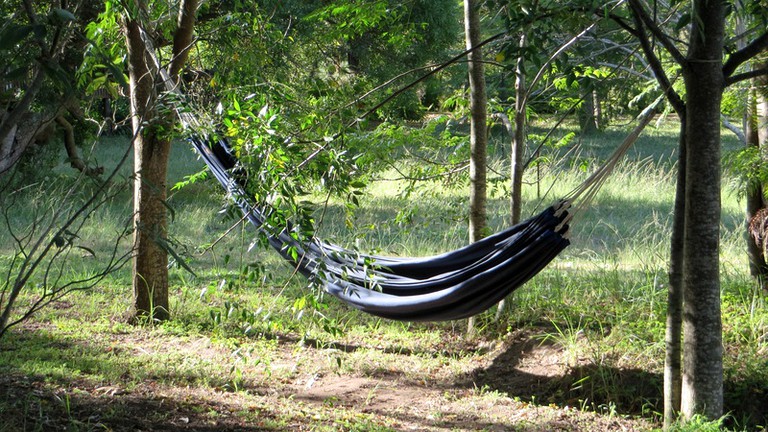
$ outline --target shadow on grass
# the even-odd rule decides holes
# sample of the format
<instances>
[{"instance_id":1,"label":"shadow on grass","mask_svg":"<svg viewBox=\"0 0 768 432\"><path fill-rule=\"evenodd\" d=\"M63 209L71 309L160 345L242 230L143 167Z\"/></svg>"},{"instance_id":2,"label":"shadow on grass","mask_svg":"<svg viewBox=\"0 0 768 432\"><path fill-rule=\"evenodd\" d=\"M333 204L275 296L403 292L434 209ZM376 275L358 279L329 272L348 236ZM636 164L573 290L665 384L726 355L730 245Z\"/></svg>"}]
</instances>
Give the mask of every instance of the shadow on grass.
<instances>
[{"instance_id":1,"label":"shadow on grass","mask_svg":"<svg viewBox=\"0 0 768 432\"><path fill-rule=\"evenodd\" d=\"M542 341L538 339L527 339L512 342L487 368L475 370L470 376L476 386L506 393L511 397L516 397L524 401L561 406L594 409L600 411L608 410L629 415L647 415L653 412L660 402L662 376L637 369L620 369L602 365L584 364L571 367L563 367L563 350L550 341Z\"/></svg>"},{"instance_id":2,"label":"shadow on grass","mask_svg":"<svg viewBox=\"0 0 768 432\"><path fill-rule=\"evenodd\" d=\"M600 413L659 419L663 409L663 375L639 369L618 367L581 361L579 365L558 370L545 364L562 363L563 350L550 341L531 338L521 338L513 341L486 367L476 369L458 381L457 385L471 386L490 391L497 391L526 402L592 410ZM727 416L724 426L738 430L761 430L768 425L768 413L764 409L768 404L768 383L765 379L763 370L756 369L752 374L735 379L726 379L724 386L724 410Z\"/></svg>"},{"instance_id":3,"label":"shadow on grass","mask_svg":"<svg viewBox=\"0 0 768 432\"><path fill-rule=\"evenodd\" d=\"M51 337L40 331L16 330L0 341L0 431L97 430L130 431L140 430L245 431L261 431L284 430L281 424L284 418L278 411L262 403L255 403L245 406L229 402L216 390L192 392L189 388L173 389L149 381L130 389L123 388L123 383L100 382L100 371L120 367L112 362L99 344L89 344Z\"/></svg>"}]
</instances>

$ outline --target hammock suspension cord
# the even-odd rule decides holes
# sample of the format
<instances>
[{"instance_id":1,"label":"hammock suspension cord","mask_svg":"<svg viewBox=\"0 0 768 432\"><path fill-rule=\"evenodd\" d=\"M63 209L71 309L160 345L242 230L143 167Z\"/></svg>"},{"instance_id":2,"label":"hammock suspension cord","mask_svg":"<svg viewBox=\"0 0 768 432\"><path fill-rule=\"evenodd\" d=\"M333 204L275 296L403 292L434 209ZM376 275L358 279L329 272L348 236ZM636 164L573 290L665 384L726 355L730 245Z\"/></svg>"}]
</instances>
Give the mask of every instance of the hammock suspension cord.
<instances>
[{"instance_id":1,"label":"hammock suspension cord","mask_svg":"<svg viewBox=\"0 0 768 432\"><path fill-rule=\"evenodd\" d=\"M657 108L663 100L663 96L660 96L643 111L638 117L638 123L611 155L607 160L603 163L579 185L567 194L562 200L570 204L570 208L569 214L564 217L562 224L566 224L571 221L576 214L580 213L589 206L598 192L607 180L618 164L624 157L637 140L646 126L650 123L657 112Z\"/></svg>"}]
</instances>

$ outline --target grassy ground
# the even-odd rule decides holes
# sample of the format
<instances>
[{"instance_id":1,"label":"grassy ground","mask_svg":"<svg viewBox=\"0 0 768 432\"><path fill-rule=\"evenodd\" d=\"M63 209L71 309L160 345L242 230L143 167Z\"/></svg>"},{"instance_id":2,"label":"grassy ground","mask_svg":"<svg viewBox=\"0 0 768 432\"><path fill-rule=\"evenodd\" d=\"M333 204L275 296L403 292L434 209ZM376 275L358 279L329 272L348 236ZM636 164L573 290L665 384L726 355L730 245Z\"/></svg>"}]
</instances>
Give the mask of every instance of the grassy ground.
<instances>
[{"instance_id":1,"label":"grassy ground","mask_svg":"<svg viewBox=\"0 0 768 432\"><path fill-rule=\"evenodd\" d=\"M0 431L33 430L435 430L585 430L650 430L658 427L662 378L666 266L674 177L674 126L648 130L590 207L573 220L572 245L548 268L511 296L499 321L492 311L478 318L479 334L467 339L465 322L415 324L391 322L353 312L331 299L315 297L275 254L257 248L249 252L252 234L240 226L217 242L230 223L218 214L222 198L215 184L198 183L175 193L169 201L173 210L172 237L198 277L176 267L172 269L172 321L156 326L130 326L124 323L131 297L127 267L90 289L60 299L0 340ZM758 292L746 273L741 204L728 189L723 196L722 264L727 426L737 430L759 430L768 425L764 408L768 403L768 317L764 294ZM465 191L432 185L405 199L397 182L383 181L372 185L349 227L340 222L341 206L332 204L320 229L321 236L387 254L424 255L452 249L466 243ZM568 191L586 176L580 167L607 154L623 137L619 130L585 140L566 164L530 171L527 181L541 185L526 188L527 214ZM64 277L92 271L130 215L131 193L125 190L90 218L77 241L97 254L84 253L68 261ZM200 169L200 163L183 143L174 148L172 182ZM112 139L99 144L95 158L108 164L126 149L126 140ZM45 202L30 189L13 223L21 227ZM500 191L491 201L492 229L503 227L507 205ZM0 230L0 267L7 267L14 242ZM687 430L714 429L717 425L696 423ZM54 174L47 183L62 182Z\"/></svg>"}]
</instances>

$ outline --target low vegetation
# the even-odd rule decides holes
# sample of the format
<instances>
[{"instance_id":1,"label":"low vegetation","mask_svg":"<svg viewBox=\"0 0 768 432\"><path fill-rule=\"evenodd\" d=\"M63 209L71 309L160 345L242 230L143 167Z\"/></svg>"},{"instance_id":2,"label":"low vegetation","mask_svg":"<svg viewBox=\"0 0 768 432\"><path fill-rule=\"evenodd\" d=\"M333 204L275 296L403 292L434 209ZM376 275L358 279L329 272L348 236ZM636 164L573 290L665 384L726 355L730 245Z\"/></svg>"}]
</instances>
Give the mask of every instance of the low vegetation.
<instances>
[{"instance_id":1,"label":"low vegetation","mask_svg":"<svg viewBox=\"0 0 768 432\"><path fill-rule=\"evenodd\" d=\"M130 305L130 268L116 271L91 290L76 292L57 300L0 340L0 431L33 430L340 430L371 431L404 430L650 430L660 427L667 254L674 186L675 125L648 130L588 208L576 215L571 227L571 246L548 268L511 296L499 320L493 310L478 318L476 336L466 337L466 322L398 323L363 315L309 289L275 253L252 246L254 232L221 215L222 194L213 182L197 182L174 192L168 203L173 210L172 235L174 251L196 275L177 264L172 271L172 320L158 325L128 325L125 318ZM743 209L734 190L724 192L721 260L727 416L717 424L695 421L678 430L759 430L768 426L764 407L768 405L768 313L765 296L748 276L743 231ZM330 202L324 212L318 236L391 256L433 254L463 245L467 240L464 189L435 182L420 184L409 194L404 192L404 182L385 177L372 183L352 213L341 203ZM583 139L579 150L528 170L527 214L568 192L621 139L622 131L613 130ZM75 277L93 270L110 245L103 240L130 224L131 195L127 191L96 212L77 239L83 253L67 270ZM173 158L173 182L202 168L185 143L176 143ZM493 190L491 227L504 227L508 208L501 180ZM94 158L106 165L126 148L127 139L113 138L100 143ZM15 246L8 234L0 230L0 269L6 274ZM63 170L24 192L31 197L70 175ZM34 211L32 203L13 210L19 220ZM32 283L18 305L22 308L38 288ZM497 143L497 172L507 170Z\"/></svg>"}]
</instances>

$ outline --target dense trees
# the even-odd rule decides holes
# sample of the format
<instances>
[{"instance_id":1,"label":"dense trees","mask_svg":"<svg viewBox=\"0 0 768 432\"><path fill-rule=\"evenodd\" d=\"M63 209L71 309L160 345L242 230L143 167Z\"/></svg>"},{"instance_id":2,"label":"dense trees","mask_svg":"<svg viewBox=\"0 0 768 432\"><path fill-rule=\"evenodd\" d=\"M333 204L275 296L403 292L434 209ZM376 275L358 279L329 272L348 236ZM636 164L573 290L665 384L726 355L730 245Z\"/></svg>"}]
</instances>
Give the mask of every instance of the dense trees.
<instances>
[{"instance_id":1,"label":"dense trees","mask_svg":"<svg viewBox=\"0 0 768 432\"><path fill-rule=\"evenodd\" d=\"M12 1L0 5L0 49L5 61L0 68L0 136L0 205L3 231L13 242L13 252L3 271L5 278L0 283L0 336L44 307L75 291L91 289L121 267L131 254L120 246L127 231L115 232L111 250L99 255L99 268L82 273L72 271L82 259L78 251L96 257L96 251L81 243L81 233L98 209L121 192L121 185L113 182L116 171L105 173L80 156L79 150L91 130L84 121L87 115L88 89L79 84L88 81L90 70L85 67L88 49L85 28L98 14L99 6L86 2L67 9L67 4L24 1ZM62 148L53 146L58 137L57 129L62 129L68 163L77 170L74 176L57 174L51 169L57 164ZM29 207L24 190L29 190L35 204ZM91 60L101 63L103 59L96 54Z\"/></svg>"},{"instance_id":2,"label":"dense trees","mask_svg":"<svg viewBox=\"0 0 768 432\"><path fill-rule=\"evenodd\" d=\"M75 16L68 10L26 1L11 1L0 6L0 12L5 18L0 29L0 54L5 59L0 70L0 169L0 174L9 171L35 143L48 143L57 121L66 127L69 123L63 116L68 112L81 117L77 88L70 85L82 60L82 42L73 37L80 30ZM78 12L85 18L92 17L93 10L86 7ZM77 160L74 144L68 141L69 149Z\"/></svg>"}]
</instances>

